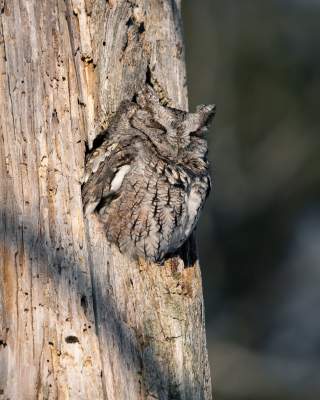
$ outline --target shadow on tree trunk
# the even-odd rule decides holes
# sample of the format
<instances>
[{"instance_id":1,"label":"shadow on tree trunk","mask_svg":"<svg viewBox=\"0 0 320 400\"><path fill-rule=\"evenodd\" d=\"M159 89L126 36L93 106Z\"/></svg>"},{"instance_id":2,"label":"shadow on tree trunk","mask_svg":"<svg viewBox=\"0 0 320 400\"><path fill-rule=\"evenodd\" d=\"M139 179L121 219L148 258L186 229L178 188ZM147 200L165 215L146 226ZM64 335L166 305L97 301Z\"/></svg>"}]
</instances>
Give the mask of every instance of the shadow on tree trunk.
<instances>
[{"instance_id":1,"label":"shadow on tree trunk","mask_svg":"<svg viewBox=\"0 0 320 400\"><path fill-rule=\"evenodd\" d=\"M68 294L71 288L86 316L92 304L96 314L98 308L104 312L107 318L103 318L104 332L112 338L113 346L109 351L117 351L121 356L122 360L131 371L135 372L141 388L141 394L151 398L168 399L194 399L195 388L196 382L183 382L184 389L182 393L179 383L173 375L169 364L171 360L165 359L159 359L159 338L146 337L146 332L141 331L137 326L131 326L126 323L127 317L124 313L120 311L111 293L94 282L68 254L67 249L51 244L55 239L36 231L32 222L12 214L8 214L3 208L0 213L3 221L21 220L18 226L11 226L1 225L0 230L0 245L2 249L2 256L5 260L7 253L17 240L16 234L21 236L24 248L15 252L15 256L18 260L21 252L25 252L24 257L29 258L31 264L36 266L36 271L31 268L32 279L51 280L53 288L62 286L66 295L65 301L68 302ZM16 334L6 327L6 316L4 315L2 331L0 338L0 351L8 345L8 336ZM73 346L77 344L81 345L82 337L75 334L71 334L62 338L68 345ZM83 330L84 335L87 329L95 329L98 336L102 333L100 327L93 321L88 320L87 325ZM73 282L64 279L64 270L72 268ZM92 299L88 298L88 293L82 290L88 286L92 287ZM3 302L8 295L6 286L2 290ZM148 267L152 268L165 268L155 264ZM104 391L107 399L108 389L105 385ZM187 247L194 246L194 242L184 245ZM194 249L192 248L185 254L192 254ZM168 337L163 340L170 341L176 339ZM33 329L42 329L40 325ZM113 374L118 373L115 367ZM199 399L205 398L201 394ZM19 313L27 310L18 310ZM203 386L199 383L199 389ZM6 270L0 273L5 274ZM8 283L4 278L3 282Z\"/></svg>"}]
</instances>

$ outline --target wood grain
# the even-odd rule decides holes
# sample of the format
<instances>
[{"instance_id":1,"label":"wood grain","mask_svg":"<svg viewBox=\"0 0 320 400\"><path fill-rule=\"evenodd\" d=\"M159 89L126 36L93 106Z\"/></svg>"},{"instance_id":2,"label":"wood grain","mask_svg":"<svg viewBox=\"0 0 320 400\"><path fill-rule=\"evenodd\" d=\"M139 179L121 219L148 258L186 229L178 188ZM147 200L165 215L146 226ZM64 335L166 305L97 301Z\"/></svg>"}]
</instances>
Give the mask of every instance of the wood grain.
<instances>
[{"instance_id":1,"label":"wood grain","mask_svg":"<svg viewBox=\"0 0 320 400\"><path fill-rule=\"evenodd\" d=\"M211 399L211 387L205 340L200 270L197 262L187 268L181 259L172 259L162 268L156 265L132 262L107 243L104 233L96 218L83 219L81 191L86 141L90 147L97 134L108 126L111 117L123 99L130 99L148 80L169 105L187 110L186 78L181 29L180 5L174 0L72 0L24 0L0 0L0 399L188 399Z\"/></svg>"}]
</instances>

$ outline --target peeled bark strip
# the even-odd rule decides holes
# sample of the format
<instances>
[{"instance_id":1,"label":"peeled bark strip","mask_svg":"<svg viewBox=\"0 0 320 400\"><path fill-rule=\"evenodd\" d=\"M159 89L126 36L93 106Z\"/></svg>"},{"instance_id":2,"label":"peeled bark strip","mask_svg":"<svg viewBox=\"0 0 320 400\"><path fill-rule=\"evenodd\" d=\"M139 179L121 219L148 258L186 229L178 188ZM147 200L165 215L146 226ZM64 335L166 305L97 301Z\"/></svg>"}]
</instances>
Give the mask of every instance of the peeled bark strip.
<instances>
[{"instance_id":1,"label":"peeled bark strip","mask_svg":"<svg viewBox=\"0 0 320 400\"><path fill-rule=\"evenodd\" d=\"M206 350L200 270L197 262L191 263L177 257L167 261L164 267L143 262L133 263L107 243L104 233L94 216L83 219L81 190L86 142L90 148L96 135L105 128L122 99L130 99L148 81L165 101L176 108L187 109L186 81L179 4L174 0L52 0L36 1L0 0L0 399L167 399L211 399L211 387Z\"/></svg>"}]
</instances>

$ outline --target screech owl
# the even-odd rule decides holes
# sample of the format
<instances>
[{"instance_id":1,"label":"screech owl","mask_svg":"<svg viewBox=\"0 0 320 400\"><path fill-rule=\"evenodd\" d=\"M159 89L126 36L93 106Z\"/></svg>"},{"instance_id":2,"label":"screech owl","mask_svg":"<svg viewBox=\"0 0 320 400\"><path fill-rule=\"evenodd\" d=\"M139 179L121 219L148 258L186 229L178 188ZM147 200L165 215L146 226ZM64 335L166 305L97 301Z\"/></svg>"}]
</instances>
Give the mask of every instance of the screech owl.
<instances>
[{"instance_id":1,"label":"screech owl","mask_svg":"<svg viewBox=\"0 0 320 400\"><path fill-rule=\"evenodd\" d=\"M87 155L86 162L86 172L82 191L85 215L94 211L104 226L108 240L116 244L122 252L136 258L141 257L154 262L161 262L167 254L174 253L188 238L195 227L202 207L210 189L210 178L208 170L207 151L207 143L203 134L214 115L215 106L198 106L196 113L190 113L163 106L151 86L146 86L136 97L135 102L123 101L103 137L102 144Z\"/></svg>"}]
</instances>

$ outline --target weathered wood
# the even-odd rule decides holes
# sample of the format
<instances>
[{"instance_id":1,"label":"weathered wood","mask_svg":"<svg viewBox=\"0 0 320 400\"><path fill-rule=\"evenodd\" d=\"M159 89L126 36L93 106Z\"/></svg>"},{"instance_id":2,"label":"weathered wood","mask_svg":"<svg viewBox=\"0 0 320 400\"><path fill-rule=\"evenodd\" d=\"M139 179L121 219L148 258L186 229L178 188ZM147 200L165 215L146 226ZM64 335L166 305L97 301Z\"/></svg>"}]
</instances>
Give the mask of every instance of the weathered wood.
<instances>
[{"instance_id":1,"label":"weathered wood","mask_svg":"<svg viewBox=\"0 0 320 400\"><path fill-rule=\"evenodd\" d=\"M81 188L86 140L91 145L96 135L105 128L122 99L131 99L147 80L169 104L178 108L187 109L186 81L179 4L174 0L64 0L0 1L0 399L157 399L211 399L211 390L204 331L201 279L198 262L185 266L181 258L169 259L164 267L130 261L107 243L104 233L94 216L85 221L82 211Z\"/></svg>"}]
</instances>

